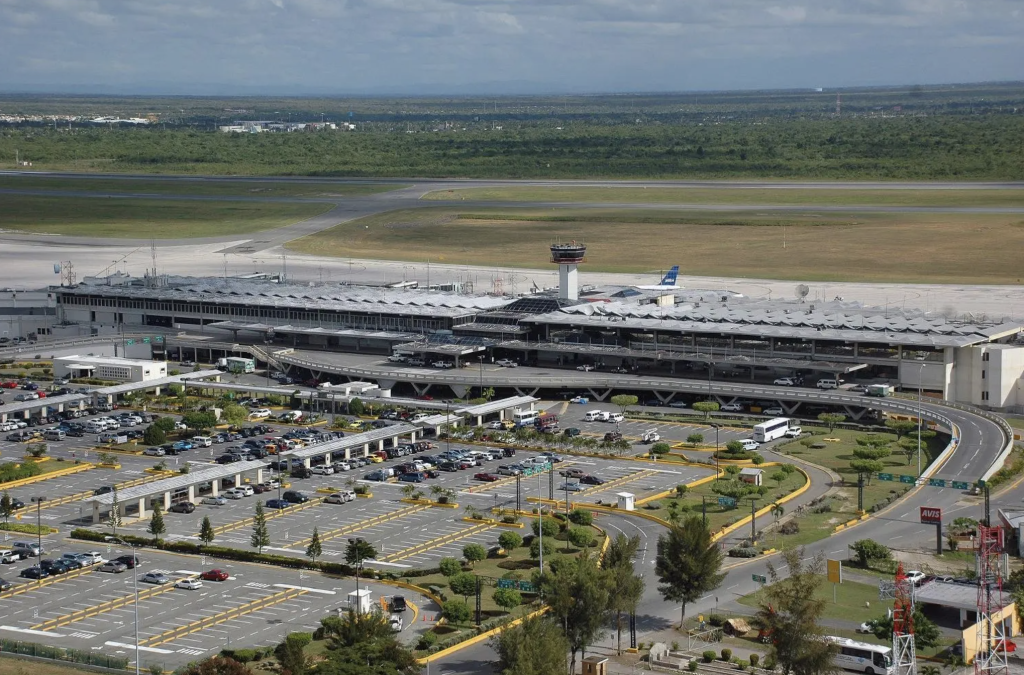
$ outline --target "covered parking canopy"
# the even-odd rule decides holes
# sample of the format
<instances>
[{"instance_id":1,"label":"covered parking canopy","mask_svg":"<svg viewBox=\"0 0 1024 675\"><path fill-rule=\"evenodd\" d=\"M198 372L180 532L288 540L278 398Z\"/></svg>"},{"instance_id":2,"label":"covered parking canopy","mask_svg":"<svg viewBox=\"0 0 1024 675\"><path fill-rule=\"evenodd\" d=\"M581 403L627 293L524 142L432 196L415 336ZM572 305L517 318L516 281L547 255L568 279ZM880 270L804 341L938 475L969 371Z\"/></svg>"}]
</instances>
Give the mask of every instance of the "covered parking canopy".
<instances>
[{"instance_id":1,"label":"covered parking canopy","mask_svg":"<svg viewBox=\"0 0 1024 675\"><path fill-rule=\"evenodd\" d=\"M224 373L218 370L206 370L137 382L127 382L94 390L93 393L95 400L99 401L101 397L106 397L107 402L112 402L115 397L122 394L143 390L155 389L159 392L160 388L175 384L184 384L191 380L196 380L211 377L221 377Z\"/></svg>"},{"instance_id":2,"label":"covered parking canopy","mask_svg":"<svg viewBox=\"0 0 1024 675\"><path fill-rule=\"evenodd\" d=\"M350 435L340 439L281 453L282 457L294 458L303 460L304 465L309 468L311 457L324 456L326 462L330 463L335 453L344 453L345 460L350 458L352 449L362 447L362 456L368 456L370 443L377 443L380 450L384 449L386 440L391 439L396 446L398 438L407 434L414 440L416 433L420 431L419 427L405 422L357 434Z\"/></svg>"},{"instance_id":3,"label":"covered parking canopy","mask_svg":"<svg viewBox=\"0 0 1024 675\"><path fill-rule=\"evenodd\" d=\"M460 415L454 414L436 414L420 419L415 423L423 429L433 429L435 434L440 434L441 428L447 425L449 428L460 426L464 420Z\"/></svg>"},{"instance_id":4,"label":"covered parking canopy","mask_svg":"<svg viewBox=\"0 0 1024 675\"><path fill-rule=\"evenodd\" d=\"M59 411L65 410L65 406L76 408L83 407L82 402L89 397L80 393L36 399L29 401L11 403L0 407L0 421L7 421L13 418L28 418L32 412L46 408L53 408Z\"/></svg>"},{"instance_id":5,"label":"covered parking canopy","mask_svg":"<svg viewBox=\"0 0 1024 675\"><path fill-rule=\"evenodd\" d=\"M471 419L475 417L477 426L483 424L484 417L490 414L498 413L499 419L505 419L505 412L511 409L529 406L528 410L534 410L534 404L540 400L532 396L515 396L482 404L461 408L459 408L456 412Z\"/></svg>"},{"instance_id":6,"label":"covered parking canopy","mask_svg":"<svg viewBox=\"0 0 1024 675\"><path fill-rule=\"evenodd\" d=\"M221 479L233 477L236 485L241 485L243 473L255 472L256 482L262 482L262 473L269 463L259 460L252 460L223 465L192 463L190 472L120 490L116 494L120 510L123 516L128 506L137 502L139 519L146 516L146 504L155 497L162 497L164 510L170 508L173 494L187 490L187 500L194 503L196 499L196 486L207 482L211 483L213 496L219 495ZM108 513L114 504L115 492L85 498L82 502L91 504L94 524L101 522L101 511L104 506Z\"/></svg>"}]
</instances>

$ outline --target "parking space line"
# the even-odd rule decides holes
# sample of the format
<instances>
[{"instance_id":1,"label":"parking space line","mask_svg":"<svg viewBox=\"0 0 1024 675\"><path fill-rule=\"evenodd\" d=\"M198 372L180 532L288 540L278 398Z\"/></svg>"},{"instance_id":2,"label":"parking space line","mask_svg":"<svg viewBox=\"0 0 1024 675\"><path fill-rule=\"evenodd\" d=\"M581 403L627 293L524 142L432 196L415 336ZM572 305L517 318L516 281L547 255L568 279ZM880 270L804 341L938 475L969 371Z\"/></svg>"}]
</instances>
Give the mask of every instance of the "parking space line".
<instances>
[{"instance_id":1,"label":"parking space line","mask_svg":"<svg viewBox=\"0 0 1024 675\"><path fill-rule=\"evenodd\" d=\"M448 543L462 539L483 531L497 527L493 524L479 524L451 533L442 536L383 557L380 560L384 562L391 562L404 559L442 546Z\"/></svg>"},{"instance_id":2,"label":"parking space line","mask_svg":"<svg viewBox=\"0 0 1024 675\"><path fill-rule=\"evenodd\" d=\"M80 620L116 610L134 603L136 595L131 594L104 602L98 605L88 607L32 626L32 630L41 630L48 631ZM144 601L174 590L173 583L168 583L166 586L139 591L138 598L140 602Z\"/></svg>"},{"instance_id":3,"label":"parking space line","mask_svg":"<svg viewBox=\"0 0 1024 675\"><path fill-rule=\"evenodd\" d=\"M270 520L274 519L316 506L322 504L322 498L317 497L309 500L308 502L291 506L284 509L265 510L265 519ZM253 517L249 517L244 519L213 528L215 534L220 534L251 525L253 521Z\"/></svg>"},{"instance_id":4,"label":"parking space line","mask_svg":"<svg viewBox=\"0 0 1024 675\"><path fill-rule=\"evenodd\" d=\"M374 526L381 523L393 520L425 510L431 507L418 505L400 509L396 511L383 514L361 521L354 523L320 534L319 535L321 542ZM290 546L304 546L309 544L311 540L307 538L291 543Z\"/></svg>"},{"instance_id":5,"label":"parking space line","mask_svg":"<svg viewBox=\"0 0 1024 675\"><path fill-rule=\"evenodd\" d=\"M276 605L309 592L301 589L289 589L249 602L239 606L164 632L144 639L139 644L147 646L157 646L224 622L239 617Z\"/></svg>"}]
</instances>

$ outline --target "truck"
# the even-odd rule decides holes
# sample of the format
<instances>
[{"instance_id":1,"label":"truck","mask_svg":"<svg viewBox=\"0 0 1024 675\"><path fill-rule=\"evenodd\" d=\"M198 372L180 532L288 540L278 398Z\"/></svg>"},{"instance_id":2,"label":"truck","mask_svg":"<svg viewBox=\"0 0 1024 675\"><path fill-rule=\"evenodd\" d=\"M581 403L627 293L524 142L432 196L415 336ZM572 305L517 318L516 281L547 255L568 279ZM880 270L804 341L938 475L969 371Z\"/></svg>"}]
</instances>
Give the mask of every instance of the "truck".
<instances>
[{"instance_id":1,"label":"truck","mask_svg":"<svg viewBox=\"0 0 1024 675\"><path fill-rule=\"evenodd\" d=\"M226 368L230 373L242 373L246 374L255 372L256 368L255 359L242 357L229 357L224 359Z\"/></svg>"},{"instance_id":2,"label":"truck","mask_svg":"<svg viewBox=\"0 0 1024 675\"><path fill-rule=\"evenodd\" d=\"M886 384L872 384L867 387L865 393L867 396L880 397L887 397L893 395L893 386Z\"/></svg>"}]
</instances>

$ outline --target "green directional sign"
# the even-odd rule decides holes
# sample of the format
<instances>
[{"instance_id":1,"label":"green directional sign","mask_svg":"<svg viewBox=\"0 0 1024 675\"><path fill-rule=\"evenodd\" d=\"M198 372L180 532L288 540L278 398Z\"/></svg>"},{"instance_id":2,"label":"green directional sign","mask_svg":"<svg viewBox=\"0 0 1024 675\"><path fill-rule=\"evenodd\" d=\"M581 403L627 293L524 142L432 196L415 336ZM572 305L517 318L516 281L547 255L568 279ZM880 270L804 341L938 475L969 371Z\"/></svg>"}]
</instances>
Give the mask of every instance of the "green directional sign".
<instances>
[{"instance_id":1,"label":"green directional sign","mask_svg":"<svg viewBox=\"0 0 1024 675\"><path fill-rule=\"evenodd\" d=\"M159 343L163 343L163 336L155 336L154 338L154 342Z\"/></svg>"},{"instance_id":2,"label":"green directional sign","mask_svg":"<svg viewBox=\"0 0 1024 675\"><path fill-rule=\"evenodd\" d=\"M951 487L955 489L964 490L970 490L970 485L968 482L956 481L951 481Z\"/></svg>"},{"instance_id":3,"label":"green directional sign","mask_svg":"<svg viewBox=\"0 0 1024 675\"><path fill-rule=\"evenodd\" d=\"M883 481L894 481L895 479L893 474L889 473L878 473L877 476L878 480Z\"/></svg>"},{"instance_id":4,"label":"green directional sign","mask_svg":"<svg viewBox=\"0 0 1024 675\"><path fill-rule=\"evenodd\" d=\"M904 483L908 483L912 484L916 482L916 477L908 475L898 475L899 482Z\"/></svg>"},{"instance_id":5,"label":"green directional sign","mask_svg":"<svg viewBox=\"0 0 1024 675\"><path fill-rule=\"evenodd\" d=\"M516 580L510 579L497 579L497 587L503 589L513 589L516 583Z\"/></svg>"},{"instance_id":6,"label":"green directional sign","mask_svg":"<svg viewBox=\"0 0 1024 675\"><path fill-rule=\"evenodd\" d=\"M936 487L946 487L946 480L938 478L932 478L928 481L929 486Z\"/></svg>"},{"instance_id":7,"label":"green directional sign","mask_svg":"<svg viewBox=\"0 0 1024 675\"><path fill-rule=\"evenodd\" d=\"M719 496L718 499L718 504L728 508L732 508L736 506L736 499L731 497Z\"/></svg>"},{"instance_id":8,"label":"green directional sign","mask_svg":"<svg viewBox=\"0 0 1024 675\"><path fill-rule=\"evenodd\" d=\"M126 345L134 345L135 342L134 339L130 339L126 340Z\"/></svg>"},{"instance_id":9,"label":"green directional sign","mask_svg":"<svg viewBox=\"0 0 1024 675\"><path fill-rule=\"evenodd\" d=\"M766 584L767 582L767 577L764 575L752 574L752 580L757 583Z\"/></svg>"},{"instance_id":10,"label":"green directional sign","mask_svg":"<svg viewBox=\"0 0 1024 675\"><path fill-rule=\"evenodd\" d=\"M152 342L151 341L150 337L144 337L143 336L142 341L144 344L148 344Z\"/></svg>"},{"instance_id":11,"label":"green directional sign","mask_svg":"<svg viewBox=\"0 0 1024 675\"><path fill-rule=\"evenodd\" d=\"M528 581L518 581L518 590L525 592L535 592L536 589L533 583Z\"/></svg>"}]
</instances>

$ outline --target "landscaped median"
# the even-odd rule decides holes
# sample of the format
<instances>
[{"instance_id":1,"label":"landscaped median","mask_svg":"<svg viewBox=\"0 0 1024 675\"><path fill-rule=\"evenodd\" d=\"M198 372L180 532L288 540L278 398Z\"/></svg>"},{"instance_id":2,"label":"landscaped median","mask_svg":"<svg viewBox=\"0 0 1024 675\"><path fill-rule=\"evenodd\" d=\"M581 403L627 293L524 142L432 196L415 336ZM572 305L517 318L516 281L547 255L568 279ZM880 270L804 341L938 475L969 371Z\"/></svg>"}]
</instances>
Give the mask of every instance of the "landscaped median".
<instances>
[{"instance_id":1,"label":"landscaped median","mask_svg":"<svg viewBox=\"0 0 1024 675\"><path fill-rule=\"evenodd\" d=\"M72 465L64 461L59 460L42 466L37 462L27 461L18 464L7 464L0 468L0 480L6 475L13 476L12 480L0 482L0 491L28 485L52 478L78 473L92 469L95 465L77 460Z\"/></svg>"}]
</instances>

